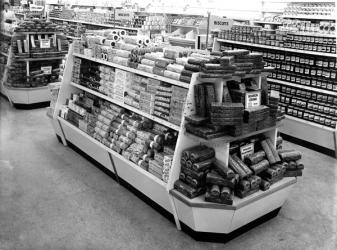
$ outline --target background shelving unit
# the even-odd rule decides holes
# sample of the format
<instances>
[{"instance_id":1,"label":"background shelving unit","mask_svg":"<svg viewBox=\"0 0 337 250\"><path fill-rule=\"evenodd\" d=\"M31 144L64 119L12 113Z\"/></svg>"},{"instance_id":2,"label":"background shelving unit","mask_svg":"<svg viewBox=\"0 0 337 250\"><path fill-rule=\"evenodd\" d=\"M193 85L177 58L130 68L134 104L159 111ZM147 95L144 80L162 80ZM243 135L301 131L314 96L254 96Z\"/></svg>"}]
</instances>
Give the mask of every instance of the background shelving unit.
<instances>
[{"instance_id":1,"label":"background shelving unit","mask_svg":"<svg viewBox=\"0 0 337 250\"><path fill-rule=\"evenodd\" d=\"M287 115L282 128L280 128L280 132L291 136L320 146L335 152L337 158L337 128L332 128L318 124L314 122ZM328 53L316 51L301 50L297 49L273 46L240 41L216 38L214 43L213 50L216 51L220 50L221 45L225 45L234 48L243 48L257 52L266 51L272 53L280 52L286 55L299 56L318 58L324 58L335 61L336 64L337 54L335 53ZM281 86L289 87L331 96L337 96L336 88L326 89L314 86L306 85L302 83L296 83L283 79L268 78L268 82ZM283 20L290 19L309 20L315 23L322 21L329 21L334 22L336 21L335 17L327 15L322 16L318 15L295 15L297 16L282 15ZM333 34L308 33L287 31L287 34L297 36L302 36L319 37L323 39L331 39L337 37ZM287 3L310 3L307 1L275 1L263 1L263 4L278 4L285 8ZM274 29L282 25L282 23L261 21L253 21L254 25L268 25ZM333 3L333 1L312 1L319 3Z\"/></svg>"},{"instance_id":2,"label":"background shelving unit","mask_svg":"<svg viewBox=\"0 0 337 250\"><path fill-rule=\"evenodd\" d=\"M277 211L283 205L297 178L286 178L267 192L260 192L246 199L236 199L233 206L219 205L202 201L202 197L191 200L178 194L173 189L174 183L179 177L181 152L186 148L203 143L214 146L216 153L216 158L227 166L228 164L229 146L232 141L242 140L244 136L228 138L219 142L210 140L206 142L185 133L184 116L180 126L174 125L146 114L146 117L177 130L179 133L169 177L168 183L164 183L114 151L105 146L59 116L59 112L71 93L78 93L85 91L110 102L114 103L139 114L144 115L141 111L124 104L93 90L71 82L73 59L75 57L96 62L133 73L167 82L188 89L188 93L184 110L184 115L194 114L194 86L201 83L198 77L198 73L193 74L190 84L180 83L167 78L144 72L98 59L85 57L79 54L74 54L71 45L64 73L63 80L55 108L52 121L56 134L60 137L64 145L71 143L104 166L116 175L118 179L123 179L174 216L177 227L180 230L180 220L194 231L203 232L214 232L227 234L272 211ZM253 134L263 134L272 139L276 147L277 126L259 131ZM221 98L224 80L220 80L213 83L218 91L217 98ZM261 87L261 75L249 75L256 78Z\"/></svg>"},{"instance_id":3,"label":"background shelving unit","mask_svg":"<svg viewBox=\"0 0 337 250\"><path fill-rule=\"evenodd\" d=\"M50 97L48 83L46 86L32 87L23 87L11 86L7 84L8 74L8 68L14 61L18 62L22 61L26 63L26 76L29 77L30 75L30 67L31 62L46 61L50 62L51 61L60 61L64 59L63 55L43 57L14 58L13 50L11 45L10 51L8 53L7 66L4 73L4 76L1 82L1 93L6 96L12 105L22 105L26 106L35 105L49 105ZM27 41L31 40L31 36L56 36L59 32L51 32L15 32L14 35L21 35L25 36ZM29 47L32 46L29 41L28 49L29 54Z\"/></svg>"}]
</instances>

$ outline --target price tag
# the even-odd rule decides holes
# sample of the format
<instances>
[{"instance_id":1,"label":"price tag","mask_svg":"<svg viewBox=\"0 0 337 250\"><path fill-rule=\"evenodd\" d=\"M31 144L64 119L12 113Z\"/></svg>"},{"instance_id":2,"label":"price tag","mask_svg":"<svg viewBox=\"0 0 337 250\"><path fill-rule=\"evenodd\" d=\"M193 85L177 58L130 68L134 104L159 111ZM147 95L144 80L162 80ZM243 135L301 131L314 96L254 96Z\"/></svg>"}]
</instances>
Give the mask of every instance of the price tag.
<instances>
[{"instance_id":1,"label":"price tag","mask_svg":"<svg viewBox=\"0 0 337 250\"><path fill-rule=\"evenodd\" d=\"M127 11L120 9L116 9L115 12L115 19L118 20L129 20L131 21L133 19L134 15L134 13L129 11Z\"/></svg>"},{"instance_id":2,"label":"price tag","mask_svg":"<svg viewBox=\"0 0 337 250\"><path fill-rule=\"evenodd\" d=\"M50 39L41 39L40 42L40 48L50 48Z\"/></svg>"},{"instance_id":3,"label":"price tag","mask_svg":"<svg viewBox=\"0 0 337 250\"><path fill-rule=\"evenodd\" d=\"M261 91L254 91L246 93L245 98L245 108L248 108L257 107L261 105Z\"/></svg>"},{"instance_id":4,"label":"price tag","mask_svg":"<svg viewBox=\"0 0 337 250\"><path fill-rule=\"evenodd\" d=\"M250 144L245 145L241 147L240 146L240 150L241 160L244 161L246 157L247 157L253 154L254 152L254 143L250 143Z\"/></svg>"},{"instance_id":5,"label":"price tag","mask_svg":"<svg viewBox=\"0 0 337 250\"><path fill-rule=\"evenodd\" d=\"M233 25L233 20L231 19L218 17L216 16L211 16L210 19L210 30L230 30Z\"/></svg>"},{"instance_id":6,"label":"price tag","mask_svg":"<svg viewBox=\"0 0 337 250\"><path fill-rule=\"evenodd\" d=\"M52 70L52 66L44 66L42 67L41 68L41 72L42 70L44 74L51 74Z\"/></svg>"}]
</instances>

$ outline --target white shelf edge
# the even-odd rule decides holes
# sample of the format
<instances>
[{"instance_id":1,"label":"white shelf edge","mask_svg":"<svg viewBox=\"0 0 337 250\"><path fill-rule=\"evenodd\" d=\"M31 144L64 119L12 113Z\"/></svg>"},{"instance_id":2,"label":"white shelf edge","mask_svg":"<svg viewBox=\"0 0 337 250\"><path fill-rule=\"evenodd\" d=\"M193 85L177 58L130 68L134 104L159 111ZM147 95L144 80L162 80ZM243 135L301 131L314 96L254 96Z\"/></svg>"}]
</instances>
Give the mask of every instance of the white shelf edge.
<instances>
[{"instance_id":1,"label":"white shelf edge","mask_svg":"<svg viewBox=\"0 0 337 250\"><path fill-rule=\"evenodd\" d=\"M281 25L283 24L279 22L275 22L261 21L253 21L253 23L265 24L276 25Z\"/></svg>"},{"instance_id":2,"label":"white shelf edge","mask_svg":"<svg viewBox=\"0 0 337 250\"><path fill-rule=\"evenodd\" d=\"M169 41L180 43L191 43L195 44L195 39L189 39L177 37L169 37Z\"/></svg>"},{"instance_id":3,"label":"white shelf edge","mask_svg":"<svg viewBox=\"0 0 337 250\"><path fill-rule=\"evenodd\" d=\"M89 60L103 64L133 73L158 80L165 82L181 87L188 89L189 88L189 84L165 77L164 77L150 73L136 69L114 63L107 61L91 57L83 55L84 54L73 53L73 57L74 56Z\"/></svg>"},{"instance_id":4,"label":"white shelf edge","mask_svg":"<svg viewBox=\"0 0 337 250\"><path fill-rule=\"evenodd\" d=\"M63 56L47 57L33 58L35 57L29 58L15 58L15 60L20 61L38 61L53 60L59 60L64 58L65 56L65 55Z\"/></svg>"},{"instance_id":5,"label":"white shelf edge","mask_svg":"<svg viewBox=\"0 0 337 250\"><path fill-rule=\"evenodd\" d=\"M27 88L21 87L12 87L4 85L5 88L10 90L17 91L32 91L46 89L50 87L48 85L39 87L25 87Z\"/></svg>"},{"instance_id":6,"label":"white shelf edge","mask_svg":"<svg viewBox=\"0 0 337 250\"><path fill-rule=\"evenodd\" d=\"M249 43L238 41L229 40L223 39L217 39L217 41L222 42L240 45L245 45L249 46L262 48L267 49L271 49L281 51L298 53L303 54L315 55L320 56L333 57L337 58L337 54L328 53L324 53L318 52L313 51L299 50L288 48L273 46L263 45L261 44Z\"/></svg>"},{"instance_id":7,"label":"white shelf edge","mask_svg":"<svg viewBox=\"0 0 337 250\"><path fill-rule=\"evenodd\" d=\"M121 102L117 101L112 98L105 95L96 91L90 89L84 86L71 82L70 83L71 85L82 90L90 93L101 98L120 106L125 108L133 112L143 116L156 122L175 130L179 132L180 131L180 127L169 122L154 116L150 114L144 112L136 108Z\"/></svg>"},{"instance_id":8,"label":"white shelf edge","mask_svg":"<svg viewBox=\"0 0 337 250\"><path fill-rule=\"evenodd\" d=\"M217 145L227 143L229 143L240 140L256 135L264 133L274 129L276 129L282 126L282 123L279 122L274 126L266 128L256 131L235 137L226 135L227 136L222 136L217 138L211 139L206 139L190 133L186 131L185 130L185 134L189 137L194 140L199 141L203 143L215 145L216 144Z\"/></svg>"},{"instance_id":9,"label":"white shelf edge","mask_svg":"<svg viewBox=\"0 0 337 250\"><path fill-rule=\"evenodd\" d=\"M295 35L300 36L312 36L316 37L329 38L336 38L336 35L330 34L323 34L315 33L299 32L287 32L287 34Z\"/></svg>"},{"instance_id":10,"label":"white shelf edge","mask_svg":"<svg viewBox=\"0 0 337 250\"><path fill-rule=\"evenodd\" d=\"M98 26L110 28L122 29L138 31L139 30L138 28L128 27L119 26L115 26L111 24L102 24L90 22L88 22L81 20L77 20L65 19L59 18L49 17L49 19L54 20L56 20L68 22L72 22L84 24Z\"/></svg>"},{"instance_id":11,"label":"white shelf edge","mask_svg":"<svg viewBox=\"0 0 337 250\"><path fill-rule=\"evenodd\" d=\"M318 124L315 123L310 121L295 117L291 116L286 114L285 116L287 120L288 119L293 120L298 122L307 124L311 126L312 126L325 130L329 131L334 132L337 130L329 127L328 127Z\"/></svg>"},{"instance_id":12,"label":"white shelf edge","mask_svg":"<svg viewBox=\"0 0 337 250\"><path fill-rule=\"evenodd\" d=\"M61 123L66 125L66 126L70 127L95 144L108 152L122 161L123 161L127 164L131 165L135 170L143 174L149 178L165 188L166 188L166 183L161 180L153 175L149 172L143 169L134 163L124 158L124 157L113 150L107 147L86 133L75 126L69 122L60 117L56 117Z\"/></svg>"},{"instance_id":13,"label":"white shelf edge","mask_svg":"<svg viewBox=\"0 0 337 250\"><path fill-rule=\"evenodd\" d=\"M329 20L333 21L337 19L335 18L331 15L332 16L324 15L319 16L317 15L318 16L312 15L298 15L294 16L288 15L284 15L280 17L284 18L295 19L300 19L317 20Z\"/></svg>"},{"instance_id":14,"label":"white shelf edge","mask_svg":"<svg viewBox=\"0 0 337 250\"><path fill-rule=\"evenodd\" d=\"M312 91L320 92L326 94L337 96L337 92L321 89L313 87L311 87L304 85L293 83L285 81L270 78L266 79L270 82L276 83L289 86L295 87L307 90Z\"/></svg>"}]
</instances>

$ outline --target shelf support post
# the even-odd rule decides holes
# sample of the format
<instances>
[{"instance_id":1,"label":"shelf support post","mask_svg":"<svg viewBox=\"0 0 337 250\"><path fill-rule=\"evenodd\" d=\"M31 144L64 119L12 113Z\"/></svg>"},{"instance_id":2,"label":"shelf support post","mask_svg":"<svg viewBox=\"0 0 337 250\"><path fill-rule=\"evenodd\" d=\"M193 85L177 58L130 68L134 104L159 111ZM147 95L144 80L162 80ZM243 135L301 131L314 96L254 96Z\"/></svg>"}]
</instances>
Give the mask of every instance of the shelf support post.
<instances>
[{"instance_id":1,"label":"shelf support post","mask_svg":"<svg viewBox=\"0 0 337 250\"><path fill-rule=\"evenodd\" d=\"M113 158L110 152L108 152L108 153L111 163L112 166L116 177L116 181L117 181L119 185L120 183L119 178L115 165Z\"/></svg>"}]
</instances>

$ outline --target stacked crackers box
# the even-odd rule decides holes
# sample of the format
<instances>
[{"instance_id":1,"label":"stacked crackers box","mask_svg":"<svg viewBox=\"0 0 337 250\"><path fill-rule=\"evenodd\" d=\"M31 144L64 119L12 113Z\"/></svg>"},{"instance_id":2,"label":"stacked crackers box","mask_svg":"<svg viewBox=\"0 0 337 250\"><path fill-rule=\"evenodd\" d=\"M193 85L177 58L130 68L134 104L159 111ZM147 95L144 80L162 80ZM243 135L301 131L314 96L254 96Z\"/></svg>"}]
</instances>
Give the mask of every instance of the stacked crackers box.
<instances>
[{"instance_id":1,"label":"stacked crackers box","mask_svg":"<svg viewBox=\"0 0 337 250\"><path fill-rule=\"evenodd\" d=\"M172 94L171 98L170 109L169 122L170 122L176 125L180 126L182 118L182 114L184 109L188 90L180 87L174 86L172 88Z\"/></svg>"},{"instance_id":2,"label":"stacked crackers box","mask_svg":"<svg viewBox=\"0 0 337 250\"><path fill-rule=\"evenodd\" d=\"M212 124L218 126L237 125L241 125L243 121L243 112L244 108L242 104L240 103L215 103L215 102L211 104L210 120Z\"/></svg>"}]
</instances>

